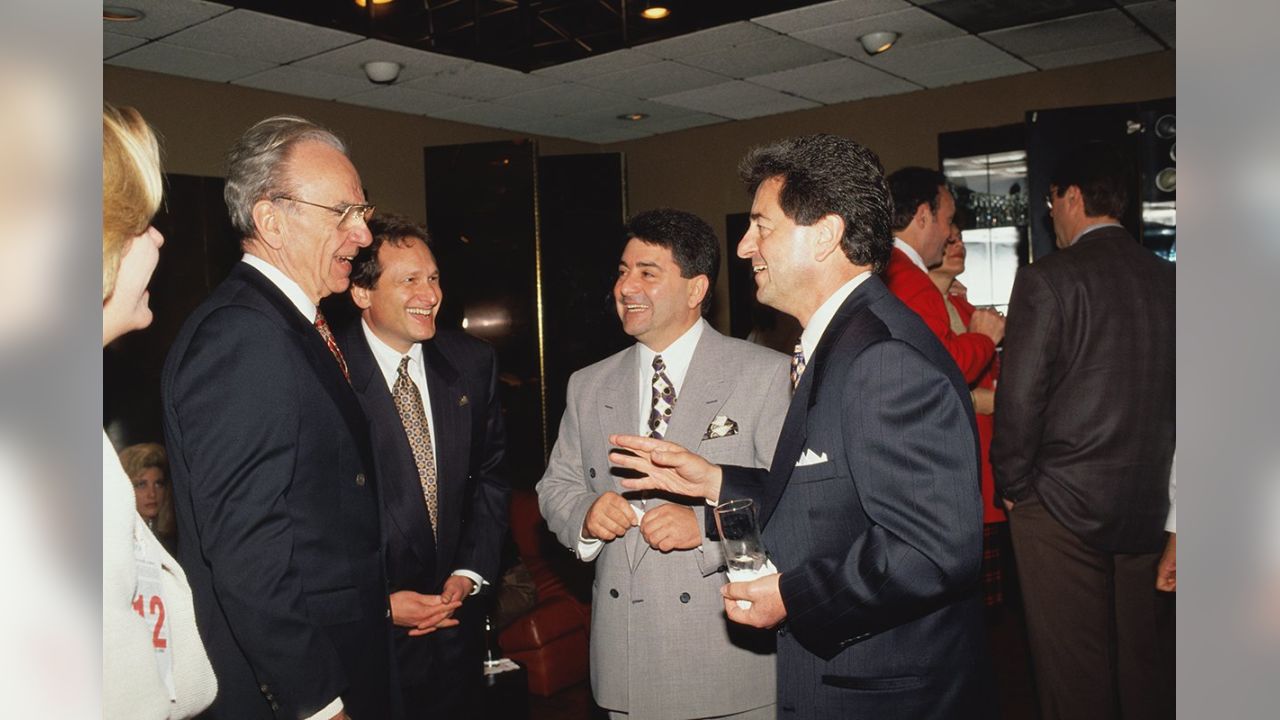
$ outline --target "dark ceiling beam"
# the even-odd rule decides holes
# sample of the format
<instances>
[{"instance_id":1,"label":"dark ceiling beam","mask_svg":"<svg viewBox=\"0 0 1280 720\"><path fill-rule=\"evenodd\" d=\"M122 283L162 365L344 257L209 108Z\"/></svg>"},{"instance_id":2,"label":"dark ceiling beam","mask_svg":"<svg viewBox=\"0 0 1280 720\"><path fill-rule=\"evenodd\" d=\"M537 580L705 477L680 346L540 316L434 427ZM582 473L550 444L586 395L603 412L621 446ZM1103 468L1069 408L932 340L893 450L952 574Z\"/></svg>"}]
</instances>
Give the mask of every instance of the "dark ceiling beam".
<instances>
[{"instance_id":1,"label":"dark ceiling beam","mask_svg":"<svg viewBox=\"0 0 1280 720\"><path fill-rule=\"evenodd\" d=\"M594 52L593 48L579 38L569 33L541 15L537 15L537 21L548 28L561 37L566 41L574 43L590 54Z\"/></svg>"}]
</instances>

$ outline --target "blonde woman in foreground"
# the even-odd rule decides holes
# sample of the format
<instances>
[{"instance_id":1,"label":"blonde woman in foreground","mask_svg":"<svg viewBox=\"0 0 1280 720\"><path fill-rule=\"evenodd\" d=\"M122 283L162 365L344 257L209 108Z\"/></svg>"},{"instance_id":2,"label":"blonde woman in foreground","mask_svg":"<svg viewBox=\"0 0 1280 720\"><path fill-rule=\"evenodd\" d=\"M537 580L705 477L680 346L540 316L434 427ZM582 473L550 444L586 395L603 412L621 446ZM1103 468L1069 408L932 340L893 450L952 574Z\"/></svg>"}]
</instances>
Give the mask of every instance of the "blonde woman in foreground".
<instances>
[{"instance_id":1,"label":"blonde woman in foreground","mask_svg":"<svg viewBox=\"0 0 1280 720\"><path fill-rule=\"evenodd\" d=\"M105 433L103 437L103 717L138 720L190 718L211 704L217 691L216 680L197 631L191 592L185 574L137 513L131 483ZM135 110L104 105L103 114L103 347L130 331L147 327L152 321L147 285L156 266L163 237L149 224L161 204L162 190L158 143L152 130Z\"/></svg>"}]
</instances>

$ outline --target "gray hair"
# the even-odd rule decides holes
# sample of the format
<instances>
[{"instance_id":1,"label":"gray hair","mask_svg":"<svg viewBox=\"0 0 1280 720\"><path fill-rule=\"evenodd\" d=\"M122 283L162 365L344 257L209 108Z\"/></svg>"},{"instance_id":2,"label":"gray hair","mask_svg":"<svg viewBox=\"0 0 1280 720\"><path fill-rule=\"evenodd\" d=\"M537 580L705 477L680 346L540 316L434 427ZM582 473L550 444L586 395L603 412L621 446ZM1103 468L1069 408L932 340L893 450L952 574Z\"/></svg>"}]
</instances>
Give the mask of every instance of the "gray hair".
<instances>
[{"instance_id":1,"label":"gray hair","mask_svg":"<svg viewBox=\"0 0 1280 720\"><path fill-rule=\"evenodd\" d=\"M224 196L232 224L244 239L256 237L256 229L251 210L257 201L293 192L285 171L290 152L297 143L304 141L316 141L328 144L344 154L348 152L342 140L332 132L308 120L295 116L281 115L264 119L247 130L230 150Z\"/></svg>"}]
</instances>

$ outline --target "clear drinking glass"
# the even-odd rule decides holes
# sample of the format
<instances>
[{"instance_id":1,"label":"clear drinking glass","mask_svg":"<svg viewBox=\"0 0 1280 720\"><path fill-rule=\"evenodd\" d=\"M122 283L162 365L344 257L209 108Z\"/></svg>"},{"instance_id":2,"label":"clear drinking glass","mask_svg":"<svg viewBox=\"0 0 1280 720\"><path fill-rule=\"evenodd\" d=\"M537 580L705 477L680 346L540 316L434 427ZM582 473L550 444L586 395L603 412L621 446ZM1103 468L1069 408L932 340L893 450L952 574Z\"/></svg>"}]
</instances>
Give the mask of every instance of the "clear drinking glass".
<instances>
[{"instance_id":1,"label":"clear drinking glass","mask_svg":"<svg viewBox=\"0 0 1280 720\"><path fill-rule=\"evenodd\" d=\"M778 571L768 559L760 534L754 502L748 498L723 502L715 508L715 517L720 536L729 579L734 582L750 581ZM745 600L737 600L739 607L746 609L752 604Z\"/></svg>"}]
</instances>

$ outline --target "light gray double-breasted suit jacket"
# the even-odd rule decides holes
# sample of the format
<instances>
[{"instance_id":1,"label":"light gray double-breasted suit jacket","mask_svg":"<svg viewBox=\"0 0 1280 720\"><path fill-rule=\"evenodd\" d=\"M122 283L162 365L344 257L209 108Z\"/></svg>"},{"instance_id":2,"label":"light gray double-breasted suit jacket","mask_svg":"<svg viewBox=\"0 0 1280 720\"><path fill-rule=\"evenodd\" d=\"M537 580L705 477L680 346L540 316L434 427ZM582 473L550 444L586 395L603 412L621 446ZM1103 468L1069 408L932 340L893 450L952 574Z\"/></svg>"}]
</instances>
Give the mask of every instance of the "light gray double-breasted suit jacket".
<instances>
[{"instance_id":1,"label":"light gray double-breasted suit jacket","mask_svg":"<svg viewBox=\"0 0 1280 720\"><path fill-rule=\"evenodd\" d=\"M606 544L596 557L590 652L592 687L597 704L607 709L628 712L635 718L701 718L745 711L775 703L774 635L733 624L726 619L719 590L726 580L719 543L705 539L700 548L665 553L649 547L635 526L626 535ZM720 335L708 325L704 328L677 397L666 437L714 462L769 467L790 397L789 358L774 351ZM569 380L566 409L547 470L537 487L541 513L561 542L576 553L584 520L592 503L606 491L624 492L608 461L610 433L636 434L640 423L638 384L640 352L635 345L575 373ZM702 499L688 499L702 527L710 510ZM737 425L734 433L717 437L712 425L722 428L728 419ZM646 501L649 511L666 500L653 498Z\"/></svg>"}]
</instances>

